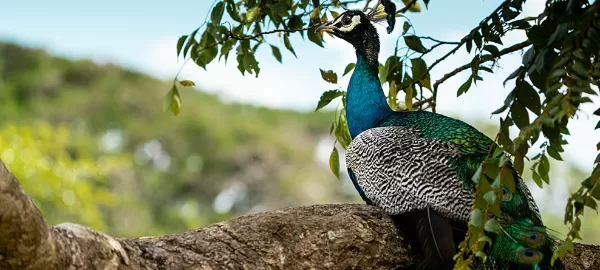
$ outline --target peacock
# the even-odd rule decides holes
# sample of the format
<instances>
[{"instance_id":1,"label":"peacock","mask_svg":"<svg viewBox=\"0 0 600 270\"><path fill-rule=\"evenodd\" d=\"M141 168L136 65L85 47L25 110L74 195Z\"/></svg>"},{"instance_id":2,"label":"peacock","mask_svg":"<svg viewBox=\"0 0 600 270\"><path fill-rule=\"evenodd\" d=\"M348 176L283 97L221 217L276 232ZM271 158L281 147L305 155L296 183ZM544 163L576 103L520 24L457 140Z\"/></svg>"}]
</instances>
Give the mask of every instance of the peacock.
<instances>
[{"instance_id":1,"label":"peacock","mask_svg":"<svg viewBox=\"0 0 600 270\"><path fill-rule=\"evenodd\" d=\"M347 89L346 102L346 117L352 141L346 152L347 169L352 183L365 203L381 208L419 250L429 269L452 269L458 244L464 239L474 196L475 186L472 177L487 157L492 140L467 123L436 113L425 111L394 111L389 107L378 77L380 43L378 34L372 22L388 19L388 34L393 29L395 6L389 1L383 1L385 7L381 5L366 14L358 10L348 10L316 30L326 32L351 44L356 50L357 61ZM509 162L508 167L513 177L515 189L502 188L501 214L502 233L493 236L493 243L487 252L488 260L476 262L475 269L564 269L563 265L558 260L550 267L550 262L554 248L553 242L543 223L536 203L519 175Z\"/></svg>"}]
</instances>

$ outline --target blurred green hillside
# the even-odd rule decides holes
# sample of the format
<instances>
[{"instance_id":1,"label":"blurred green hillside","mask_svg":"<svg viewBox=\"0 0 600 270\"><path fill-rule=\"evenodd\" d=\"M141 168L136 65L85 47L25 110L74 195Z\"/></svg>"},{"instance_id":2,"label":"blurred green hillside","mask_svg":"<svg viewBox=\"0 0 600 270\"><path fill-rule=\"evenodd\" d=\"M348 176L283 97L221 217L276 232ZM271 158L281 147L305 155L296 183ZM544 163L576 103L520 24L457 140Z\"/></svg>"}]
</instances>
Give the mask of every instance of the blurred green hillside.
<instances>
[{"instance_id":1,"label":"blurred green hillside","mask_svg":"<svg viewBox=\"0 0 600 270\"><path fill-rule=\"evenodd\" d=\"M93 183L94 187L108 192L113 199L112 206L100 206L102 220L76 215L81 208L68 208L60 195L41 201L37 193L32 194L51 224L69 221L83 223L120 236L133 236L169 233L198 227L245 213L301 205L355 200L355 195L343 191L325 163L316 160L318 142L328 137L331 113L303 113L222 102L216 96L186 88L181 90L185 103L182 113L176 117L162 111L164 96L170 84L112 65L99 65L87 60L74 61L53 57L43 50L20 47L14 44L0 43L0 130L5 129L3 140L14 135L16 130L37 130L47 122L45 129L60 127L74 139L61 144L75 156L80 152L87 152L88 163L105 159L120 159L126 165L103 171L106 178L80 179L81 183ZM35 187L51 186L43 175L16 172L28 193ZM89 204L100 198L84 196L73 205ZM23 144L13 144L13 153L18 152ZM75 195L81 192L73 188ZM62 193L59 187L54 192Z\"/></svg>"},{"instance_id":2,"label":"blurred green hillside","mask_svg":"<svg viewBox=\"0 0 600 270\"><path fill-rule=\"evenodd\" d=\"M164 96L172 84L113 65L101 65L85 60L71 60L55 57L42 50L0 42L0 157L19 178L25 190L33 197L50 225L65 222L80 223L120 237L165 234L196 228L246 213L308 204L360 202L344 172L341 182L336 180L329 170L326 160L333 144L328 132L333 116L331 112L305 113L223 102L216 96L186 88L180 90L185 107L177 118L162 111ZM553 181L563 181L567 184L550 186L556 191L577 187L585 174L567 162L553 167ZM600 222L596 213L587 210L582 232L585 242L600 243L600 235L596 229ZM549 227L564 233L560 214L565 207L561 204L545 208L560 208L559 213L543 215ZM557 204L556 193L549 193L537 202L541 205ZM492 137L496 131L495 125L471 123Z\"/></svg>"}]
</instances>

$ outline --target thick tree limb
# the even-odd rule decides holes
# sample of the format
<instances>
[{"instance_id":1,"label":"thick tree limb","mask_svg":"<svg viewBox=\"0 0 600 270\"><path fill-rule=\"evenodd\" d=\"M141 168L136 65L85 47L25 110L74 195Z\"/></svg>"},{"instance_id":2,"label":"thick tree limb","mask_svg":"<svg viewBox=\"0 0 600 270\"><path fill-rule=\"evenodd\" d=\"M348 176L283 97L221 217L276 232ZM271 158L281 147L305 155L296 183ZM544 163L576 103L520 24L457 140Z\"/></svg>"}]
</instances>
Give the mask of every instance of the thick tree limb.
<instances>
[{"instance_id":1,"label":"thick tree limb","mask_svg":"<svg viewBox=\"0 0 600 270\"><path fill-rule=\"evenodd\" d=\"M157 237L144 237L133 239L117 239L76 224L62 224L48 229L39 211L15 179L0 160L0 269L232 269L415 269L420 263L418 256L411 251L410 246L397 231L390 219L377 208L364 205L324 205L293 208L243 216L188 232ZM570 269L600 269L600 246L576 244L575 255L569 255L566 262Z\"/></svg>"}]
</instances>

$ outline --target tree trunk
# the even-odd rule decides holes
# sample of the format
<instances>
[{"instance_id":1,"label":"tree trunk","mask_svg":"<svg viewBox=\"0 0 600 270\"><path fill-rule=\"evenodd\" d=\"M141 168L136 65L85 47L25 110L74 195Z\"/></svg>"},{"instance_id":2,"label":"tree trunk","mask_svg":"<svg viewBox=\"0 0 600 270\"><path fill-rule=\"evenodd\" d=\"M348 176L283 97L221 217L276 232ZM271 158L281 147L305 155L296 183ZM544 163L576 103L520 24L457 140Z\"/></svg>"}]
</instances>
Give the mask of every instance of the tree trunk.
<instances>
[{"instance_id":1,"label":"tree trunk","mask_svg":"<svg viewBox=\"0 0 600 270\"><path fill-rule=\"evenodd\" d=\"M121 270L130 269L416 269L422 262L396 229L390 219L377 208L364 205L322 205L285 209L243 216L188 232L163 236L126 239L115 238L76 224L61 224L48 229L39 210L23 191L15 178L0 160L0 269L117 269ZM575 244L575 254L568 254L565 263L569 269L600 269L600 246Z\"/></svg>"}]
</instances>

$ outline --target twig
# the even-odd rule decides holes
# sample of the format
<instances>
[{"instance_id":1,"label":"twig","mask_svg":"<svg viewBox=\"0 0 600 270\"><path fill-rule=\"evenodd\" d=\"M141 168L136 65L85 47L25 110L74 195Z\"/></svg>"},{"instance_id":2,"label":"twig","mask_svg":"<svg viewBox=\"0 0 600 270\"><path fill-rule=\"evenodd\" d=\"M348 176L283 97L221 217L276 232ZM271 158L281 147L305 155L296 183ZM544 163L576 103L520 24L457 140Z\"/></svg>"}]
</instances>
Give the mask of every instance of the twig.
<instances>
[{"instance_id":1,"label":"twig","mask_svg":"<svg viewBox=\"0 0 600 270\"><path fill-rule=\"evenodd\" d=\"M297 29L278 29L262 32L254 35L248 36L235 36L231 31L229 37L233 39L240 40L246 40L255 39L258 37L265 35L282 32L289 33L291 33L301 31L309 30L318 26L320 25L313 25L308 27Z\"/></svg>"},{"instance_id":2,"label":"twig","mask_svg":"<svg viewBox=\"0 0 600 270\"><path fill-rule=\"evenodd\" d=\"M512 0L506 0L489 15L481 21L479 25L470 31L467 35L463 37L456 47L451 50L446 54L440 58L435 61L431 66L430 65L425 73L425 74L429 73L435 66L460 49L460 46L461 48L463 44L465 44L469 37L471 33L472 33L479 30L483 24L490 20L493 16L501 10L507 5L509 5Z\"/></svg>"},{"instance_id":3,"label":"twig","mask_svg":"<svg viewBox=\"0 0 600 270\"><path fill-rule=\"evenodd\" d=\"M528 40L515 44L500 51L494 58L481 61L480 63L483 63L495 60L501 56L520 50L529 46L532 43ZM446 74L441 78L436 81L433 86L435 94L435 89L442 83L461 72L471 67L471 63L468 63L461 66Z\"/></svg>"},{"instance_id":4,"label":"twig","mask_svg":"<svg viewBox=\"0 0 600 270\"><path fill-rule=\"evenodd\" d=\"M369 5L372 0L366 0L365 4L362 10L364 12L368 9Z\"/></svg>"},{"instance_id":5,"label":"twig","mask_svg":"<svg viewBox=\"0 0 600 270\"><path fill-rule=\"evenodd\" d=\"M419 36L420 39L424 39L433 41L438 43L445 44L452 44L457 45L461 43L459 42L443 41L427 36Z\"/></svg>"}]
</instances>

